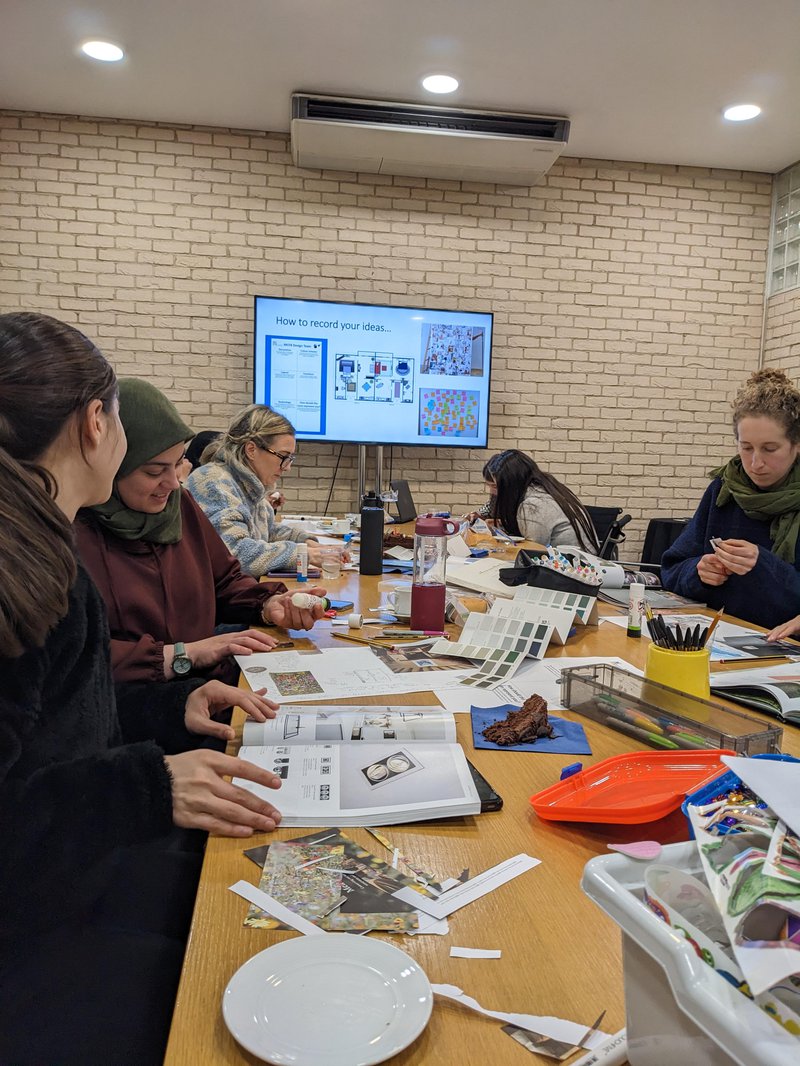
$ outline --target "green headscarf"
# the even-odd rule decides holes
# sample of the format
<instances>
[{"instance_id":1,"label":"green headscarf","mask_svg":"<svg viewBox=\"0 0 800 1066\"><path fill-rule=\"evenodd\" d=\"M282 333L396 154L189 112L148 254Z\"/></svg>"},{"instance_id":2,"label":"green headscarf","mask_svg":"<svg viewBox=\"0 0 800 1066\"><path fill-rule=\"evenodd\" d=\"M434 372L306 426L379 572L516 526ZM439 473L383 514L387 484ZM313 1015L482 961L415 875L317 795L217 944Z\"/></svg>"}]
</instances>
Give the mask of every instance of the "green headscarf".
<instances>
[{"instance_id":1,"label":"green headscarf","mask_svg":"<svg viewBox=\"0 0 800 1066\"><path fill-rule=\"evenodd\" d=\"M732 498L748 518L763 521L770 521L770 536L772 540L772 552L779 558L793 565L795 561L797 539L800 532L800 464L796 461L785 478L778 486L762 490L757 488L744 471L741 458L737 456L723 466L711 471L711 476L722 478L722 486L716 500L716 507L722 507Z\"/></svg>"},{"instance_id":2,"label":"green headscarf","mask_svg":"<svg viewBox=\"0 0 800 1066\"><path fill-rule=\"evenodd\" d=\"M119 403L120 419L127 435L127 451L115 480L111 498L105 503L87 509L107 532L127 540L143 540L159 544L176 543L181 537L180 489L171 493L165 509L157 514L149 514L128 508L119 496L117 482L158 455L179 443L189 441L195 435L183 421L174 405L152 384L141 379L125 378L119 380Z\"/></svg>"}]
</instances>

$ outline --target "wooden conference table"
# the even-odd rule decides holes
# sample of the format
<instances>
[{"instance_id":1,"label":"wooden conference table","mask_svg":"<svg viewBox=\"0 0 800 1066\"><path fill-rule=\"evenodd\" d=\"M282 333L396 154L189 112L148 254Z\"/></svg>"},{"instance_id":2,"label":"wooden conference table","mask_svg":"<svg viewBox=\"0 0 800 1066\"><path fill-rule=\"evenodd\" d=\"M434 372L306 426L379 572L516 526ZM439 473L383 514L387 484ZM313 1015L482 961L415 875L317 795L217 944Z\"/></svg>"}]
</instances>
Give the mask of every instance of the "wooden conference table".
<instances>
[{"instance_id":1,"label":"wooden conference table","mask_svg":"<svg viewBox=\"0 0 800 1066\"><path fill-rule=\"evenodd\" d=\"M383 831L408 858L441 877L455 876L467 866L472 876L522 851L542 860L540 865L451 916L449 936L405 936L371 932L401 948L418 961L432 982L458 985L488 1009L560 1016L590 1026L604 1009L603 1029L613 1033L625 1025L619 928L580 891L580 879L586 861L607 851L607 844L655 837L663 843L686 839L685 820L680 812L656 823L630 827L544 822L533 813L528 797L558 780L561 768L579 758L585 765L638 748L636 742L577 715L585 728L593 755L580 756L472 750L469 714L456 715L459 739L472 762L504 798L503 810L474 817L389 827ZM275 942L300 934L243 927L248 904L227 889L240 878L258 884L258 870L242 853L243 848L304 835L311 830L285 829L244 839L209 838L165 1061L168 1066L259 1063L235 1042L224 1024L220 1004L228 980L247 959ZM410 1047L390 1061L401 1066L444 1066L485 1061L522 1066L553 1061L532 1054L502 1032L499 1023L437 998L428 1027ZM624 628L607 624L581 629L566 647L548 652L548 656L618 655L643 668L647 641L627 638ZM349 574L328 585L333 597L352 599L363 611L378 603L378 579ZM431 692L361 698L359 704L437 704ZM500 960L467 960L448 957L451 945L502 949ZM800 732L789 724L784 731L783 750L800 756ZM379 843L362 829L346 830L371 852L382 853ZM330 628L312 634L318 646L355 647L331 638Z\"/></svg>"}]
</instances>

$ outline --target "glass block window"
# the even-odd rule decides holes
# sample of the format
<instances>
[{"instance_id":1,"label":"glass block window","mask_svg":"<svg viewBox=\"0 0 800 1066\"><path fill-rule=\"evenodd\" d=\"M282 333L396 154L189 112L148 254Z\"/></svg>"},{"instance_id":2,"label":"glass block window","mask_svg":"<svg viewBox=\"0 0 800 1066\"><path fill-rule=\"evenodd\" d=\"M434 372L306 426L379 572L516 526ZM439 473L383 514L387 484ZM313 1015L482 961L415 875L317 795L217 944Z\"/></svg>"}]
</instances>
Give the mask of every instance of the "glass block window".
<instances>
[{"instance_id":1,"label":"glass block window","mask_svg":"<svg viewBox=\"0 0 800 1066\"><path fill-rule=\"evenodd\" d=\"M776 176L774 185L773 212L769 268L770 279L769 292L773 295L800 286L800 162L796 164Z\"/></svg>"}]
</instances>

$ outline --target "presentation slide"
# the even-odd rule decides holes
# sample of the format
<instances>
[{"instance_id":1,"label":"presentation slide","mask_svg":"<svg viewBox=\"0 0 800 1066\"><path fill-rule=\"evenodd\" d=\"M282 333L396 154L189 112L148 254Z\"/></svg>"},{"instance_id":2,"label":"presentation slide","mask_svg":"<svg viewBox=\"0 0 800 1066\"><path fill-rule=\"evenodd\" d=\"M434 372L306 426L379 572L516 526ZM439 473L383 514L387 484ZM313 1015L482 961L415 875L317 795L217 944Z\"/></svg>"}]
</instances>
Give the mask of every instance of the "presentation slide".
<instances>
[{"instance_id":1,"label":"presentation slide","mask_svg":"<svg viewBox=\"0 0 800 1066\"><path fill-rule=\"evenodd\" d=\"M296 428L298 439L362 443L482 447L487 444L490 383L492 317L491 313L461 312L262 297L255 297L254 400L280 410Z\"/></svg>"}]
</instances>

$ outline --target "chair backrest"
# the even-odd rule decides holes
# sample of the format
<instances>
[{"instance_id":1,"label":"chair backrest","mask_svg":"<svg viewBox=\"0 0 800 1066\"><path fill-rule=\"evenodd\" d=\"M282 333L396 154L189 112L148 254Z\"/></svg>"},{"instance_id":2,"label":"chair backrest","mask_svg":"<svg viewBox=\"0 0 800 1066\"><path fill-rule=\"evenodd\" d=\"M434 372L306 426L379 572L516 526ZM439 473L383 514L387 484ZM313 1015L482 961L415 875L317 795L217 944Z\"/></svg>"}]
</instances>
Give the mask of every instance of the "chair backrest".
<instances>
[{"instance_id":1,"label":"chair backrest","mask_svg":"<svg viewBox=\"0 0 800 1066\"><path fill-rule=\"evenodd\" d=\"M606 506L586 506L586 510L592 520L600 547L599 557L605 559L615 559L618 555L618 545L626 539L622 528L631 520L631 515L623 515L622 507Z\"/></svg>"},{"instance_id":2,"label":"chair backrest","mask_svg":"<svg viewBox=\"0 0 800 1066\"><path fill-rule=\"evenodd\" d=\"M209 444L221 435L221 431L201 431L197 433L188 446L186 452L186 457L191 462L193 471L199 466L202 453Z\"/></svg>"},{"instance_id":3,"label":"chair backrest","mask_svg":"<svg viewBox=\"0 0 800 1066\"><path fill-rule=\"evenodd\" d=\"M642 562L646 564L655 564L660 565L664 553L674 542L683 531L690 520L689 518L653 518L648 522L642 553Z\"/></svg>"}]
</instances>

